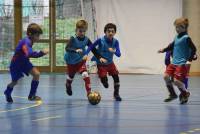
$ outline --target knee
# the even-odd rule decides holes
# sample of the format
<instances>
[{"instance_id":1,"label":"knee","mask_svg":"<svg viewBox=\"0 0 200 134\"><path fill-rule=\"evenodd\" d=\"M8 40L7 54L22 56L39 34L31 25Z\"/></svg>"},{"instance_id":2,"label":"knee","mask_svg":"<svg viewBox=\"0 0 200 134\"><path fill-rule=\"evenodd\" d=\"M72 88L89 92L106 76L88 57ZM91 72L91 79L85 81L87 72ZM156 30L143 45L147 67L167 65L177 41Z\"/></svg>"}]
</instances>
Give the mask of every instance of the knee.
<instances>
[{"instance_id":1,"label":"knee","mask_svg":"<svg viewBox=\"0 0 200 134\"><path fill-rule=\"evenodd\" d=\"M178 86L180 85L180 81L176 79L174 79L174 83L177 87Z\"/></svg>"},{"instance_id":2,"label":"knee","mask_svg":"<svg viewBox=\"0 0 200 134\"><path fill-rule=\"evenodd\" d=\"M38 71L34 73L33 77L35 80L39 80L40 76L40 72Z\"/></svg>"},{"instance_id":3,"label":"knee","mask_svg":"<svg viewBox=\"0 0 200 134\"><path fill-rule=\"evenodd\" d=\"M82 77L84 78L89 77L88 71L87 73L86 71L82 73Z\"/></svg>"},{"instance_id":4,"label":"knee","mask_svg":"<svg viewBox=\"0 0 200 134\"><path fill-rule=\"evenodd\" d=\"M170 81L170 76L166 74L164 74L163 78L166 82Z\"/></svg>"}]
</instances>

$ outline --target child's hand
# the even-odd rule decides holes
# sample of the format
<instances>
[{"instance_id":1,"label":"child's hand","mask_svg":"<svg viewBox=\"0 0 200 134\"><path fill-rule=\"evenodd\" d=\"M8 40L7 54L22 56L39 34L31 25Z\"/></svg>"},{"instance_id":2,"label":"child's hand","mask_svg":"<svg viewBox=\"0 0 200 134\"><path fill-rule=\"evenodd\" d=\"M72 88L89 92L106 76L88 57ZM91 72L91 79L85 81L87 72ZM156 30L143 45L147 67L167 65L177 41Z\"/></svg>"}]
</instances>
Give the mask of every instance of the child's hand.
<instances>
[{"instance_id":1,"label":"child's hand","mask_svg":"<svg viewBox=\"0 0 200 134\"><path fill-rule=\"evenodd\" d=\"M84 55L82 59L85 61L89 60L88 59L88 56L86 55Z\"/></svg>"},{"instance_id":2,"label":"child's hand","mask_svg":"<svg viewBox=\"0 0 200 134\"><path fill-rule=\"evenodd\" d=\"M45 55L49 53L49 49L46 48L41 51L45 54Z\"/></svg>"},{"instance_id":3,"label":"child's hand","mask_svg":"<svg viewBox=\"0 0 200 134\"><path fill-rule=\"evenodd\" d=\"M108 61L106 59L102 58L99 59L101 63L106 63Z\"/></svg>"},{"instance_id":4,"label":"child's hand","mask_svg":"<svg viewBox=\"0 0 200 134\"><path fill-rule=\"evenodd\" d=\"M116 51L116 50L112 48L108 48L108 49L110 52L115 53Z\"/></svg>"},{"instance_id":5,"label":"child's hand","mask_svg":"<svg viewBox=\"0 0 200 134\"><path fill-rule=\"evenodd\" d=\"M192 60L197 60L197 55L196 54L194 55Z\"/></svg>"},{"instance_id":6,"label":"child's hand","mask_svg":"<svg viewBox=\"0 0 200 134\"><path fill-rule=\"evenodd\" d=\"M162 49L158 50L158 53L164 53L164 51L165 50Z\"/></svg>"},{"instance_id":7,"label":"child's hand","mask_svg":"<svg viewBox=\"0 0 200 134\"><path fill-rule=\"evenodd\" d=\"M81 49L76 49L77 54L78 53L82 53L84 51Z\"/></svg>"}]
</instances>

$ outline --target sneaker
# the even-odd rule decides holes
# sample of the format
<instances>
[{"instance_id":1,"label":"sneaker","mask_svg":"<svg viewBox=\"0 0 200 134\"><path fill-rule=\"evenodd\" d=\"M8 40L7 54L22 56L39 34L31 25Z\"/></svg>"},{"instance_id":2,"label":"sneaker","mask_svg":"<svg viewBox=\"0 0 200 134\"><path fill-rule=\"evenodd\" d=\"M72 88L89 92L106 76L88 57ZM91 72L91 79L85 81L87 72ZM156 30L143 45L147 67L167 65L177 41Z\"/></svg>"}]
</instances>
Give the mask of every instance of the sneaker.
<instances>
[{"instance_id":1,"label":"sneaker","mask_svg":"<svg viewBox=\"0 0 200 134\"><path fill-rule=\"evenodd\" d=\"M181 93L179 96L180 104L186 104L188 101L190 94L190 92L187 92L185 95Z\"/></svg>"},{"instance_id":2,"label":"sneaker","mask_svg":"<svg viewBox=\"0 0 200 134\"><path fill-rule=\"evenodd\" d=\"M164 102L170 102L178 98L177 95L169 95L169 97L165 99L164 98Z\"/></svg>"},{"instance_id":3,"label":"sneaker","mask_svg":"<svg viewBox=\"0 0 200 134\"><path fill-rule=\"evenodd\" d=\"M38 101L42 100L41 97L37 96L29 96L28 99L30 101Z\"/></svg>"},{"instance_id":4,"label":"sneaker","mask_svg":"<svg viewBox=\"0 0 200 134\"><path fill-rule=\"evenodd\" d=\"M114 95L114 99L117 101L122 101L122 99L119 94L118 95Z\"/></svg>"},{"instance_id":5,"label":"sneaker","mask_svg":"<svg viewBox=\"0 0 200 134\"><path fill-rule=\"evenodd\" d=\"M122 101L122 99L119 94L119 85L115 86L114 87L114 91L113 95L116 101Z\"/></svg>"},{"instance_id":6,"label":"sneaker","mask_svg":"<svg viewBox=\"0 0 200 134\"><path fill-rule=\"evenodd\" d=\"M6 92L5 90L4 94L6 98L6 101L9 103L13 103L13 101L12 96L7 93Z\"/></svg>"},{"instance_id":7,"label":"sneaker","mask_svg":"<svg viewBox=\"0 0 200 134\"><path fill-rule=\"evenodd\" d=\"M71 84L67 85L69 84L66 84L66 93L70 96L72 96L72 91Z\"/></svg>"}]
</instances>

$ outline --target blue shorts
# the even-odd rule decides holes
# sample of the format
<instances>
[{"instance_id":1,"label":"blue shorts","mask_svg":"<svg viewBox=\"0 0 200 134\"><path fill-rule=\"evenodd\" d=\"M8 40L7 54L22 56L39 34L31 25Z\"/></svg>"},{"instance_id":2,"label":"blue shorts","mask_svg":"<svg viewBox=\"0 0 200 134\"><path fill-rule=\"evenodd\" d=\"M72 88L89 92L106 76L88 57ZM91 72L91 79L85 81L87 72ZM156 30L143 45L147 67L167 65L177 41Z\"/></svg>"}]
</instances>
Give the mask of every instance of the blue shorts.
<instances>
[{"instance_id":1,"label":"blue shorts","mask_svg":"<svg viewBox=\"0 0 200 134\"><path fill-rule=\"evenodd\" d=\"M24 77L24 74L28 76L30 71L31 71L34 66L33 65L30 61L25 61L23 62L19 61L21 62L17 61L19 62L13 61L15 62L11 62L10 68L10 72L12 80L13 81L17 81L21 78Z\"/></svg>"}]
</instances>

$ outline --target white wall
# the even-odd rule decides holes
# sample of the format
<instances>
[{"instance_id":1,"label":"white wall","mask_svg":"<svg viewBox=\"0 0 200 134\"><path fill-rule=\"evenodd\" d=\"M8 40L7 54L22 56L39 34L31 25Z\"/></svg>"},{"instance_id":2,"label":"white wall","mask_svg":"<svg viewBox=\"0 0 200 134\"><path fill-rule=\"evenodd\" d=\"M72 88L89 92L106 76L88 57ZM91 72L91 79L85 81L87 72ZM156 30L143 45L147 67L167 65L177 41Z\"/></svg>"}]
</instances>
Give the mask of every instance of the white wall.
<instances>
[{"instance_id":1,"label":"white wall","mask_svg":"<svg viewBox=\"0 0 200 134\"><path fill-rule=\"evenodd\" d=\"M173 23L176 18L182 16L182 0L95 0L96 15L97 25L97 32L99 36L103 36L103 30L105 23L112 22L116 24L118 29L116 36L119 39L122 55L121 59L114 59L117 65L120 72L137 73L149 73L154 74L159 73L163 73L164 69L164 54L157 54L157 50L164 47L174 39L175 33Z\"/></svg>"}]
</instances>

